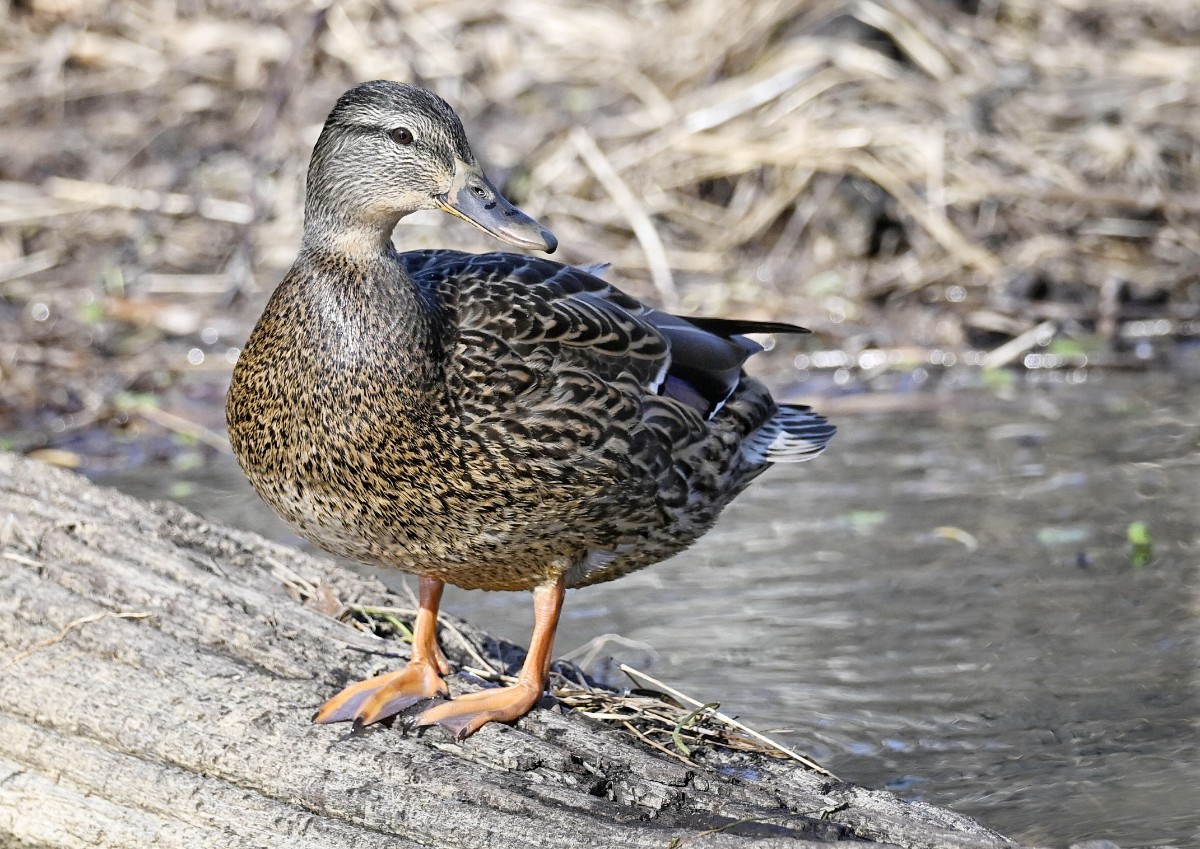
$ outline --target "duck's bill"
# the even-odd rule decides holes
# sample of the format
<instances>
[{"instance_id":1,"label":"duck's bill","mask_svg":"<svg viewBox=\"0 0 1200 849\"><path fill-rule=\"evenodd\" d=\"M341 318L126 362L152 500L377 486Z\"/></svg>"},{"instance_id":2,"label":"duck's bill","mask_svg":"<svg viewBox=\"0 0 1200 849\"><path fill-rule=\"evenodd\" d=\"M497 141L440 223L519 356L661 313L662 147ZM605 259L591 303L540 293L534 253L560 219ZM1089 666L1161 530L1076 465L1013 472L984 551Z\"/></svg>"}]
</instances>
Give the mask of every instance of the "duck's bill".
<instances>
[{"instance_id":1,"label":"duck's bill","mask_svg":"<svg viewBox=\"0 0 1200 849\"><path fill-rule=\"evenodd\" d=\"M553 234L538 222L507 201L481 171L476 168L460 168L454 184L447 193L436 198L437 206L444 211L470 222L482 230L503 241L520 247L553 253L557 246L557 241Z\"/></svg>"}]
</instances>

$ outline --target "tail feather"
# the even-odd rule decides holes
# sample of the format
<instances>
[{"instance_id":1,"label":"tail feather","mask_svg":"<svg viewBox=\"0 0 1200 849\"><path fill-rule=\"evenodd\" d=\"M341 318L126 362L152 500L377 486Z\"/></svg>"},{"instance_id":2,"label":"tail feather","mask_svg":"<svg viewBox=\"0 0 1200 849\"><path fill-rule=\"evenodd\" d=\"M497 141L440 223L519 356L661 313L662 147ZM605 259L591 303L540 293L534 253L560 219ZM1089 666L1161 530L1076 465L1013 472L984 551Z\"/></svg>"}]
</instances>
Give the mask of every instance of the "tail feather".
<instances>
[{"instance_id":1,"label":"tail feather","mask_svg":"<svg viewBox=\"0 0 1200 849\"><path fill-rule=\"evenodd\" d=\"M823 451L836 432L836 427L809 407L798 405L786 405L780 407L777 413L743 442L742 451L745 457L752 462L761 463L807 461Z\"/></svg>"}]
</instances>

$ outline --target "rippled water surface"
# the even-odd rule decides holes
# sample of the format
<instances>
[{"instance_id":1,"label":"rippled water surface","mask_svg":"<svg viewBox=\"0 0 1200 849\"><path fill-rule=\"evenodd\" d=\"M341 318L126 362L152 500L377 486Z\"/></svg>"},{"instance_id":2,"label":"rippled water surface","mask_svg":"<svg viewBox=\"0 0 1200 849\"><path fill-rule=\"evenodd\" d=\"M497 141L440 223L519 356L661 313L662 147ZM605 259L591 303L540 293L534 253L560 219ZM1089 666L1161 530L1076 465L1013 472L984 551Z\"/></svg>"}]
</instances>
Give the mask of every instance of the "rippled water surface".
<instances>
[{"instance_id":1,"label":"rippled water surface","mask_svg":"<svg viewBox=\"0 0 1200 849\"><path fill-rule=\"evenodd\" d=\"M569 594L557 651L566 654L602 634L615 633L646 646L609 645L597 655L630 662L810 754L843 778L963 810L1004 833L1046 846L1103 836L1127 846L1200 843L1200 774L1197 633L1200 628L1200 391L1179 378L1100 375L1082 384L1025 388L1002 394L978 390L913 395L903 411L853 412L846 400L828 403L841 432L829 451L812 464L773 468L727 511L719 527L691 551L634 576ZM289 539L246 488L231 461L206 473L188 502L209 516ZM532 620L527 595L452 592L443 606L502 637L525 644ZM109 481L142 495L164 495L160 478ZM1126 537L1132 521L1147 523L1153 548L1135 552Z\"/></svg>"}]
</instances>

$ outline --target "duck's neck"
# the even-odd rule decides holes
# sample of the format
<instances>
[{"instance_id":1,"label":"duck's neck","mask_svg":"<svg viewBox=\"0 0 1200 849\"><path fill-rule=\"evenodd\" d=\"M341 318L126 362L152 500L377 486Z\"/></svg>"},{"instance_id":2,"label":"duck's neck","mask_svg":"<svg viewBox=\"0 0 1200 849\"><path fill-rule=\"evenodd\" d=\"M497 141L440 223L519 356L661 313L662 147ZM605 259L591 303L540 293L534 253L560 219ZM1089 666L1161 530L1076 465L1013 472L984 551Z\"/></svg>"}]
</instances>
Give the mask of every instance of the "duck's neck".
<instances>
[{"instance_id":1,"label":"duck's neck","mask_svg":"<svg viewBox=\"0 0 1200 849\"><path fill-rule=\"evenodd\" d=\"M321 352L322 368L335 372L350 371L364 377L379 369L391 380L402 379L412 392L435 391L443 379L439 354L445 347L445 330L439 309L408 273L389 242L383 250L334 249L327 240L313 244L305 242L295 265L304 272L284 280L284 299L294 300L304 315L293 324L302 325L307 347ZM404 366L402 375L393 374L397 361Z\"/></svg>"},{"instance_id":2,"label":"duck's neck","mask_svg":"<svg viewBox=\"0 0 1200 849\"><path fill-rule=\"evenodd\" d=\"M391 241L391 233L402 214L394 211L373 215L370 210L358 209L348 212L349 207L337 204L327 205L310 196L306 205L300 263L319 272L315 276L321 279L313 295L324 301L323 310L329 319L345 328L345 332L334 334L356 347L362 344L399 345L422 351L439 350L443 332L439 312L428 297L407 273ZM419 380L429 376L413 374L413 379Z\"/></svg>"},{"instance_id":3,"label":"duck's neck","mask_svg":"<svg viewBox=\"0 0 1200 849\"><path fill-rule=\"evenodd\" d=\"M322 206L310 203L306 207L302 248L362 262L369 262L386 255L392 250L390 237L401 215L389 215L376 218L338 215Z\"/></svg>"}]
</instances>

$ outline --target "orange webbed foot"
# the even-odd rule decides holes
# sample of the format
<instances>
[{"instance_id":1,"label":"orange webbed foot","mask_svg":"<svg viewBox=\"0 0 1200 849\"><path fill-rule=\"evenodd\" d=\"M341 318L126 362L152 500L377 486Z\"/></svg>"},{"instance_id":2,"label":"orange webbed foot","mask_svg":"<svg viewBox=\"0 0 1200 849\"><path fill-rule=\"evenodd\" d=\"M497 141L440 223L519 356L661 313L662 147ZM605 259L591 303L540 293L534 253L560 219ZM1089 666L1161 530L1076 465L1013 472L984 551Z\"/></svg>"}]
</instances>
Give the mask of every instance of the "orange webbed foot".
<instances>
[{"instance_id":1,"label":"orange webbed foot","mask_svg":"<svg viewBox=\"0 0 1200 849\"><path fill-rule=\"evenodd\" d=\"M440 697L448 698L448 689L435 663L420 660L410 662L405 668L350 685L325 703L313 717L313 722L320 724L353 720L356 728L368 725L396 714L417 703Z\"/></svg>"},{"instance_id":2,"label":"orange webbed foot","mask_svg":"<svg viewBox=\"0 0 1200 849\"><path fill-rule=\"evenodd\" d=\"M465 739L489 722L512 722L529 712L541 696L541 688L529 682L520 681L514 685L505 687L488 689L459 696L452 701L436 704L421 711L411 722L414 727L437 725L449 731L459 740Z\"/></svg>"},{"instance_id":3,"label":"orange webbed foot","mask_svg":"<svg viewBox=\"0 0 1200 849\"><path fill-rule=\"evenodd\" d=\"M324 704L312 719L316 724L353 720L356 729L394 715L419 702L450 695L442 676L450 673L450 667L437 643L436 634L437 613L444 585L434 578L421 577L419 607L413 629L413 644L410 662L405 668L350 685Z\"/></svg>"}]
</instances>

